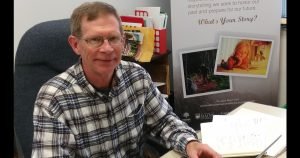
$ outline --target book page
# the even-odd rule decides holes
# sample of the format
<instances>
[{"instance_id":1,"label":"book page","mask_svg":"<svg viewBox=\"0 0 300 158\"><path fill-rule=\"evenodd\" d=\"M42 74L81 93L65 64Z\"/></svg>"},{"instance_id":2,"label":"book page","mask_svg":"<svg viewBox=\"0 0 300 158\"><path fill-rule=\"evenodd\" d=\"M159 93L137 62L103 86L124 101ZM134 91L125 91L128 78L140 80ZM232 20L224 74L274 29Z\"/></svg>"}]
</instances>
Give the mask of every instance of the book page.
<instances>
[{"instance_id":1,"label":"book page","mask_svg":"<svg viewBox=\"0 0 300 158\"><path fill-rule=\"evenodd\" d=\"M224 157L244 156L257 155L261 152L278 137L280 133L277 127L276 128L277 119L266 119L262 117L250 117L227 115L215 115L213 118L213 122L207 123L202 123L201 126L202 142L209 145L218 152Z\"/></svg>"},{"instance_id":2,"label":"book page","mask_svg":"<svg viewBox=\"0 0 300 158\"><path fill-rule=\"evenodd\" d=\"M281 118L270 115L264 113L251 110L247 109L241 109L238 111L232 116L240 116L257 117L262 117L265 119L269 119L273 120L277 119L276 124L275 126L277 127L280 132L281 132L282 136L273 146L268 149L266 155L272 156L276 156L278 154L283 150L285 149L286 145L286 115L285 115Z\"/></svg>"}]
</instances>

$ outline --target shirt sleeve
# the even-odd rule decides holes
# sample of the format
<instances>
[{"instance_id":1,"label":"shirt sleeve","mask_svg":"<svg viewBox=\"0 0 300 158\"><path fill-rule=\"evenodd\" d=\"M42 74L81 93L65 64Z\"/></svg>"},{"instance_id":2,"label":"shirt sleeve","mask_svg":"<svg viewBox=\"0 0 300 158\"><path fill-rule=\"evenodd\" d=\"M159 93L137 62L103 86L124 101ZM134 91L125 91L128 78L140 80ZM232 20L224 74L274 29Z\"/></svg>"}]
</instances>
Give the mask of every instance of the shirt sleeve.
<instances>
[{"instance_id":1,"label":"shirt sleeve","mask_svg":"<svg viewBox=\"0 0 300 158\"><path fill-rule=\"evenodd\" d=\"M41 93L38 97L35 103L33 115L33 122L34 132L33 137L32 154L32 158L36 158L45 157L49 158L54 157L58 158L63 157L75 157L75 154L74 150L75 142L74 136L66 125L66 124L61 117L64 116L56 112L54 114L54 110L49 107L56 107L57 102L54 100L46 99L51 97L44 93Z\"/></svg>"},{"instance_id":2,"label":"shirt sleeve","mask_svg":"<svg viewBox=\"0 0 300 158\"><path fill-rule=\"evenodd\" d=\"M162 139L176 150L182 154L186 155L186 151L185 149L188 142L192 140L198 140L196 132L184 122L180 120L178 116L174 113L172 108L169 104L164 98L161 94L159 90L155 87L151 79L149 74L147 74L148 78L145 85L148 88L145 103L146 120L146 124L150 126L152 130L151 131L151 135L159 135Z\"/></svg>"}]
</instances>

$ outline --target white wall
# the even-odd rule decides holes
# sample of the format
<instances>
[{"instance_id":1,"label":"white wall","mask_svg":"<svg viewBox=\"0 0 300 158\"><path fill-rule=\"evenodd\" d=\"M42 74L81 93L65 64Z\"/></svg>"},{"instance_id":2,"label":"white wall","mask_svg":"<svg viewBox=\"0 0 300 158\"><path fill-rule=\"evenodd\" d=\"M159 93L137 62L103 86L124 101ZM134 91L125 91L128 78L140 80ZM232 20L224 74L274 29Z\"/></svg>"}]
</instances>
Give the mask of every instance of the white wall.
<instances>
[{"instance_id":1,"label":"white wall","mask_svg":"<svg viewBox=\"0 0 300 158\"><path fill-rule=\"evenodd\" d=\"M23 34L30 28L36 24L46 21L51 20L55 20L60 19L69 18L74 8L80 5L82 3L87 1L85 0L51 0L47 1L39 0L14 0L14 58L20 40ZM169 0L101 0L114 5L119 12L119 14L127 15L132 14L133 16L135 7L140 6L160 6L162 11L167 12L170 16L170 4ZM168 38L171 39L170 34L168 34Z\"/></svg>"}]
</instances>

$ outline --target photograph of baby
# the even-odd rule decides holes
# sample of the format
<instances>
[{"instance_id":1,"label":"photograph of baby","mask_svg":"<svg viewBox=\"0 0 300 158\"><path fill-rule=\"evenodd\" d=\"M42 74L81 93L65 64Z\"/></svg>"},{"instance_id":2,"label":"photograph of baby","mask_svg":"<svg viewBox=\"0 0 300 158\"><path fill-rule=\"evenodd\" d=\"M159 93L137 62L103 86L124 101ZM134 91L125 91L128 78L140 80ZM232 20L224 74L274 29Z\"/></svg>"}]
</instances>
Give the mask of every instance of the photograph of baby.
<instances>
[{"instance_id":1,"label":"photograph of baby","mask_svg":"<svg viewBox=\"0 0 300 158\"><path fill-rule=\"evenodd\" d=\"M222 75L213 75L215 62L217 50L216 48L205 48L203 49L198 49L194 50L184 51L180 53L181 69L182 82L183 88L184 98L207 95L212 94L230 91L232 90L231 83L231 77Z\"/></svg>"},{"instance_id":2,"label":"photograph of baby","mask_svg":"<svg viewBox=\"0 0 300 158\"><path fill-rule=\"evenodd\" d=\"M217 53L217 57L215 65L214 73L220 75L244 76L253 77L258 77L265 78L267 77L271 54L272 52L273 40L265 39L244 38L236 37L225 36L221 36L219 40L219 44Z\"/></svg>"}]
</instances>

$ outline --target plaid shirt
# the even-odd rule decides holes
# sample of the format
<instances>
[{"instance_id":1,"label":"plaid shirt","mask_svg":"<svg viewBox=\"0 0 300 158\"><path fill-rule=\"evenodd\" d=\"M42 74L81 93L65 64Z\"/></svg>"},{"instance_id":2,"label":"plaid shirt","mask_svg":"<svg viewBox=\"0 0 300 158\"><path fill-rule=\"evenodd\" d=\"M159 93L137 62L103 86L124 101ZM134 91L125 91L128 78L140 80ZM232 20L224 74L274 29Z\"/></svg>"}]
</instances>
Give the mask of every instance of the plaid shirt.
<instances>
[{"instance_id":1,"label":"plaid shirt","mask_svg":"<svg viewBox=\"0 0 300 158\"><path fill-rule=\"evenodd\" d=\"M107 95L96 90L86 79L83 72L82 66L79 62L71 67L63 73L51 79L41 87L36 100L33 115L34 134L33 143L32 157L91 157L95 158L104 157L139 157L140 143L146 128L153 135L159 135L162 139L176 150L186 155L185 149L186 143L197 138L194 130L189 127L176 116L172 111L172 109L152 82L149 74L140 66L131 62L121 61L114 76L114 80L115 84Z\"/></svg>"}]
</instances>

